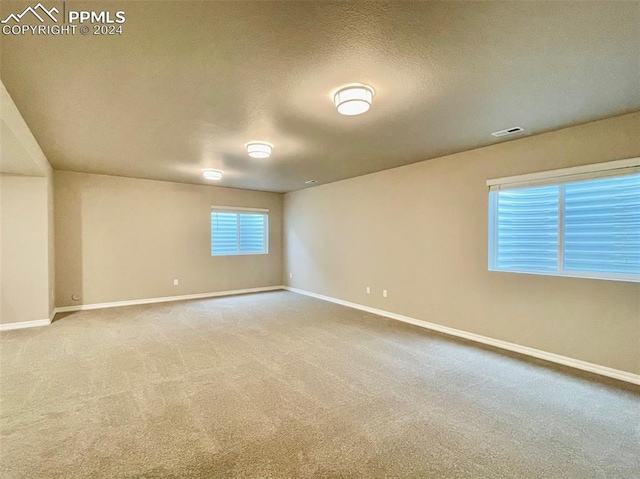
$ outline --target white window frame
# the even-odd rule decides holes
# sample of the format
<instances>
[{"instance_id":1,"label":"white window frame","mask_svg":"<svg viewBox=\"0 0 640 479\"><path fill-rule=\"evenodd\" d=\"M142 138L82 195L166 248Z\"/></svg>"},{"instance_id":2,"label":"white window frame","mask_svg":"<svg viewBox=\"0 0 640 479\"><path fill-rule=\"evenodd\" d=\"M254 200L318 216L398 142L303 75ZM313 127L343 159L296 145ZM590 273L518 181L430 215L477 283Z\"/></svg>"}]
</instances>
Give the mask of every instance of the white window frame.
<instances>
[{"instance_id":1,"label":"white window frame","mask_svg":"<svg viewBox=\"0 0 640 479\"><path fill-rule=\"evenodd\" d=\"M211 257L246 256L255 255L265 255L269 254L269 209L261 208L240 207L222 206L212 205L210 215L210 236L209 249ZM235 213L239 214L246 213L255 213L264 215L266 220L264 223L264 252L258 252L242 253L240 252L224 254L213 254L213 232L211 224L211 214L216 212L223 213ZM239 243L240 236L239 229L239 221L238 224L238 231L237 235Z\"/></svg>"},{"instance_id":2,"label":"white window frame","mask_svg":"<svg viewBox=\"0 0 640 479\"><path fill-rule=\"evenodd\" d=\"M564 241L564 189L559 187L558 230L558 272L536 271L528 271L497 268L497 237L498 223L497 219L498 195L490 193L510 189L514 189L541 186L560 185L571 182L640 173L640 157L632 158L601 163L520 175L487 180L486 184L489 188L489 206L488 263L488 270L498 272L543 275L632 282L640 282L640 275L621 273L589 272L569 271L564 269L563 247Z\"/></svg>"}]
</instances>

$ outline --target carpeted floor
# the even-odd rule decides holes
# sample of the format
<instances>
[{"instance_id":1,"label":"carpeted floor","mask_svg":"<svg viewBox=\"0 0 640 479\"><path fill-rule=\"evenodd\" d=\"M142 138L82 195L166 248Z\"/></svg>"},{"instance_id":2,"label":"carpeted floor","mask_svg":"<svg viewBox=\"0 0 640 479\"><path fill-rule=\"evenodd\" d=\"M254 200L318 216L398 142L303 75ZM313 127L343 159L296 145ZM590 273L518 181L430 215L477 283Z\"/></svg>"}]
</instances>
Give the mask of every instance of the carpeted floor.
<instances>
[{"instance_id":1,"label":"carpeted floor","mask_svg":"<svg viewBox=\"0 0 640 479\"><path fill-rule=\"evenodd\" d=\"M342 478L635 478L640 477L640 395L637 389L483 348L380 317L287 292L261 294L70 313L48 327L6 332L1 334L1 453L0 478L302 478L309 477Z\"/></svg>"}]
</instances>

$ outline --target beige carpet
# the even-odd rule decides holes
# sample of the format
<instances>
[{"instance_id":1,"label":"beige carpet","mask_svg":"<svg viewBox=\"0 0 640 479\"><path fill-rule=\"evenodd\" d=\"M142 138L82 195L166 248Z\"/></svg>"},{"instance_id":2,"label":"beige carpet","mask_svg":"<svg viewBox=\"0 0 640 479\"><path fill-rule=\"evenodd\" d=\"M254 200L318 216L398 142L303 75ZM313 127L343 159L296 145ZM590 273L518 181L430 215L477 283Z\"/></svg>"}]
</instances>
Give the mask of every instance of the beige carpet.
<instances>
[{"instance_id":1,"label":"beige carpet","mask_svg":"<svg viewBox=\"0 0 640 479\"><path fill-rule=\"evenodd\" d=\"M47 327L1 333L1 478L226 478L230 477L335 478L636 478L640 477L639 431L640 397L636 389L490 350L376 316L287 292L277 292L252 295L71 313Z\"/></svg>"}]
</instances>

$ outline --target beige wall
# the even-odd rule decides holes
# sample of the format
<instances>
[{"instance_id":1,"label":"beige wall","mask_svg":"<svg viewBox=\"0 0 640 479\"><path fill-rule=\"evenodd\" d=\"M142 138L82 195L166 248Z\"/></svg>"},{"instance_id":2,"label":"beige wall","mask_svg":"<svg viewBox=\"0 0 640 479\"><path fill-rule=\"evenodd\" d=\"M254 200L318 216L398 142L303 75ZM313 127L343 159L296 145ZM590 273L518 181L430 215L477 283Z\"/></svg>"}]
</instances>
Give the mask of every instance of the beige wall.
<instances>
[{"instance_id":1,"label":"beige wall","mask_svg":"<svg viewBox=\"0 0 640 479\"><path fill-rule=\"evenodd\" d=\"M487 271L487 179L585 164L640 156L640 112L470 151L296 192L285 194L285 257L284 279L291 286L439 324L634 373L640 373L640 284L609 281L491 272ZM389 298L382 298L381 289L389 290ZM366 286L372 287L372 295L365 294Z\"/></svg>"},{"instance_id":2,"label":"beige wall","mask_svg":"<svg viewBox=\"0 0 640 479\"><path fill-rule=\"evenodd\" d=\"M48 309L51 316L54 311L56 306L55 301L55 223L54 196L53 170L51 170L46 179L47 181L47 237L48 245L47 243L48 261L47 265L48 271Z\"/></svg>"},{"instance_id":3,"label":"beige wall","mask_svg":"<svg viewBox=\"0 0 640 479\"><path fill-rule=\"evenodd\" d=\"M56 221L56 303L58 307L80 304L89 304L281 285L282 271L282 194L272 193L69 172L54 171ZM269 255L210 257L210 209L211 205L270 208ZM73 293L81 296L79 301L72 301ZM179 279L179 286L173 286L173 278Z\"/></svg>"},{"instance_id":4,"label":"beige wall","mask_svg":"<svg viewBox=\"0 0 640 479\"><path fill-rule=\"evenodd\" d=\"M55 266L54 231L53 171L48 161L6 89L0 80L0 176L0 221L1 225L0 258L1 297L0 310L0 324L48 319L55 308Z\"/></svg>"},{"instance_id":5,"label":"beige wall","mask_svg":"<svg viewBox=\"0 0 640 479\"><path fill-rule=\"evenodd\" d=\"M48 319L53 308L49 300L54 284L49 281L49 265L53 260L50 255L49 246L48 178L42 177L0 176L0 323L8 323Z\"/></svg>"}]
</instances>

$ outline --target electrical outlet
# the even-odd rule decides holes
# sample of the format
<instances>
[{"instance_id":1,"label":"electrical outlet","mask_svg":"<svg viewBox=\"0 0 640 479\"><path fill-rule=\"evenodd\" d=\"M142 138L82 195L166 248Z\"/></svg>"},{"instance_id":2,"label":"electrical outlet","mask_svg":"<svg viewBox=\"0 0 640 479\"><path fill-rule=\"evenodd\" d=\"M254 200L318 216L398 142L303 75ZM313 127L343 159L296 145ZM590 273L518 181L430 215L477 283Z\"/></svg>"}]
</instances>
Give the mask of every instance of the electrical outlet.
<instances>
[{"instance_id":1,"label":"electrical outlet","mask_svg":"<svg viewBox=\"0 0 640 479\"><path fill-rule=\"evenodd\" d=\"M292 273L289 273L289 277L290 279L294 276L293 275Z\"/></svg>"},{"instance_id":2,"label":"electrical outlet","mask_svg":"<svg viewBox=\"0 0 640 479\"><path fill-rule=\"evenodd\" d=\"M387 298L388 294L386 289L382 291L382 296L385 298Z\"/></svg>"},{"instance_id":3,"label":"electrical outlet","mask_svg":"<svg viewBox=\"0 0 640 479\"><path fill-rule=\"evenodd\" d=\"M179 281L178 279L174 279L173 281L173 285L175 286L179 285Z\"/></svg>"},{"instance_id":4,"label":"electrical outlet","mask_svg":"<svg viewBox=\"0 0 640 479\"><path fill-rule=\"evenodd\" d=\"M368 285L366 288L366 293L369 294L371 293L371 289Z\"/></svg>"}]
</instances>

